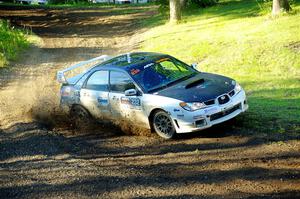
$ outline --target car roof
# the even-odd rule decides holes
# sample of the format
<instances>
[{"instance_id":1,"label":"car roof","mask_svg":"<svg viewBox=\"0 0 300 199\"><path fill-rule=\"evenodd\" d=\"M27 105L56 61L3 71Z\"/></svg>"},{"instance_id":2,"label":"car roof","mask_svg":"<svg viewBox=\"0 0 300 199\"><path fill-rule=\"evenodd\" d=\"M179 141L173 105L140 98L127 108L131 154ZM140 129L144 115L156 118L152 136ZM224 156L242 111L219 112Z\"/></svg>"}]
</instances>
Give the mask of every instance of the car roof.
<instances>
[{"instance_id":1,"label":"car roof","mask_svg":"<svg viewBox=\"0 0 300 199\"><path fill-rule=\"evenodd\" d=\"M139 66L141 65L145 65L152 62L157 60L163 57L171 57L168 55L159 53L147 52L135 52L133 53L123 54L115 57L102 63L98 65L93 68L94 70L105 69L113 69L127 71L127 72L134 68Z\"/></svg>"}]
</instances>

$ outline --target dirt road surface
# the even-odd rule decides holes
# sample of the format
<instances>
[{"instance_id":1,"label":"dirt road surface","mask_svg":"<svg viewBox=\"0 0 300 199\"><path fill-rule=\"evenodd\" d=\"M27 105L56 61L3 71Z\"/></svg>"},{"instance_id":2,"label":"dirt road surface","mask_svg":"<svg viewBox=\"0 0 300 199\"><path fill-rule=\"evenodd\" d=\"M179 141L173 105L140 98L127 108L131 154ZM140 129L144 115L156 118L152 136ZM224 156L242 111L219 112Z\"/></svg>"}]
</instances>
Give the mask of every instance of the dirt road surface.
<instances>
[{"instance_id":1,"label":"dirt road surface","mask_svg":"<svg viewBox=\"0 0 300 199\"><path fill-rule=\"evenodd\" d=\"M141 7L130 8L40 9L32 9L24 7L0 7L0 16L19 26L24 26L38 35L41 39L40 44L33 46L25 52L21 59L11 64L11 70L1 70L0 81L0 198L300 198L300 147L299 136L276 135L272 136L266 133L245 132L239 131L242 123L231 121L205 131L182 136L170 141L165 141L154 135L148 136L132 136L124 135L115 127L105 126L81 132L52 125L59 120L58 99L59 86L55 79L56 71L77 62L104 54L112 55L136 49L138 45L140 31L137 21L154 14L153 10L146 10Z\"/></svg>"}]
</instances>

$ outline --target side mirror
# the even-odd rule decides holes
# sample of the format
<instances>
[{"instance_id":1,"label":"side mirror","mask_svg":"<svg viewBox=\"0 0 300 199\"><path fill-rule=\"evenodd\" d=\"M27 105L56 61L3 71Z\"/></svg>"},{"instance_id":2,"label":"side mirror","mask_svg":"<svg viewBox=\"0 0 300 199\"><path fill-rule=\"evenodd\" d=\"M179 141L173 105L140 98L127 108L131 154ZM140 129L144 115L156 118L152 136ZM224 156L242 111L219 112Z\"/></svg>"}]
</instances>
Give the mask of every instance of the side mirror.
<instances>
[{"instance_id":1,"label":"side mirror","mask_svg":"<svg viewBox=\"0 0 300 199\"><path fill-rule=\"evenodd\" d=\"M198 64L196 63L192 63L191 66L193 69L197 70L197 68Z\"/></svg>"},{"instance_id":2,"label":"side mirror","mask_svg":"<svg viewBox=\"0 0 300 199\"><path fill-rule=\"evenodd\" d=\"M129 89L125 91L125 96L136 96L137 95L137 91L134 89Z\"/></svg>"}]
</instances>

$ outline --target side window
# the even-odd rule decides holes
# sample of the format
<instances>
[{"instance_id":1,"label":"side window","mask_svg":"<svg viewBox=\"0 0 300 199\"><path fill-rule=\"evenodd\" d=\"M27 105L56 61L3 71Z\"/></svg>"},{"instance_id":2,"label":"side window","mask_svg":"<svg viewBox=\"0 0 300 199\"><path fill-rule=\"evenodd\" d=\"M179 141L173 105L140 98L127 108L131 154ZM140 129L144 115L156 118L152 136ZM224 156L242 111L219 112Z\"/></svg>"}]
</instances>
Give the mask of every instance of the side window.
<instances>
[{"instance_id":1,"label":"side window","mask_svg":"<svg viewBox=\"0 0 300 199\"><path fill-rule=\"evenodd\" d=\"M135 89L135 86L131 79L124 73L123 72L111 71L110 74L110 90L113 92L125 92L125 90L131 89Z\"/></svg>"},{"instance_id":2,"label":"side window","mask_svg":"<svg viewBox=\"0 0 300 199\"><path fill-rule=\"evenodd\" d=\"M108 91L108 71L99 71L95 72L91 75L86 83L86 84L85 88L88 89L102 91Z\"/></svg>"}]
</instances>

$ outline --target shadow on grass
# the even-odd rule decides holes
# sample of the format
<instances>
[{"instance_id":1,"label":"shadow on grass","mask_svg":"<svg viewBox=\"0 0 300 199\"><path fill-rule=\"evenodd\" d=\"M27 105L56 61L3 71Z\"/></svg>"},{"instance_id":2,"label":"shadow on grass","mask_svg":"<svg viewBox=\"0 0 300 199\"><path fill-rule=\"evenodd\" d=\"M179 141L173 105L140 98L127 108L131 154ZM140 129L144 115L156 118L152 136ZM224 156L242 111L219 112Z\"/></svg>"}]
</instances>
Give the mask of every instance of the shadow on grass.
<instances>
[{"instance_id":1,"label":"shadow on grass","mask_svg":"<svg viewBox=\"0 0 300 199\"><path fill-rule=\"evenodd\" d=\"M259 15L261 11L262 7L261 7L264 2L265 1L259 0L260 1L244 0L235 0L231 1L228 1L220 2L216 5L209 8L203 9L196 9L189 11L188 11L184 14L188 17L192 17L202 15L204 15L209 18L212 17L224 17L227 19L243 18L248 17L254 17Z\"/></svg>"},{"instance_id":2,"label":"shadow on grass","mask_svg":"<svg viewBox=\"0 0 300 199\"><path fill-rule=\"evenodd\" d=\"M260 16L258 15L264 10L263 6L265 1L261 0L257 1L247 0L235 0L229 1L220 2L216 5L211 7L205 8L188 8L183 11L183 23L186 21L197 20L201 20L201 17L204 17L204 19L208 19L218 17L223 17L228 20L235 19ZM162 25L168 22L169 15L167 11L156 15L143 21L142 25L147 28L152 28L156 26ZM212 25L210 22L208 25ZM204 26L200 28L205 28Z\"/></svg>"}]
</instances>

